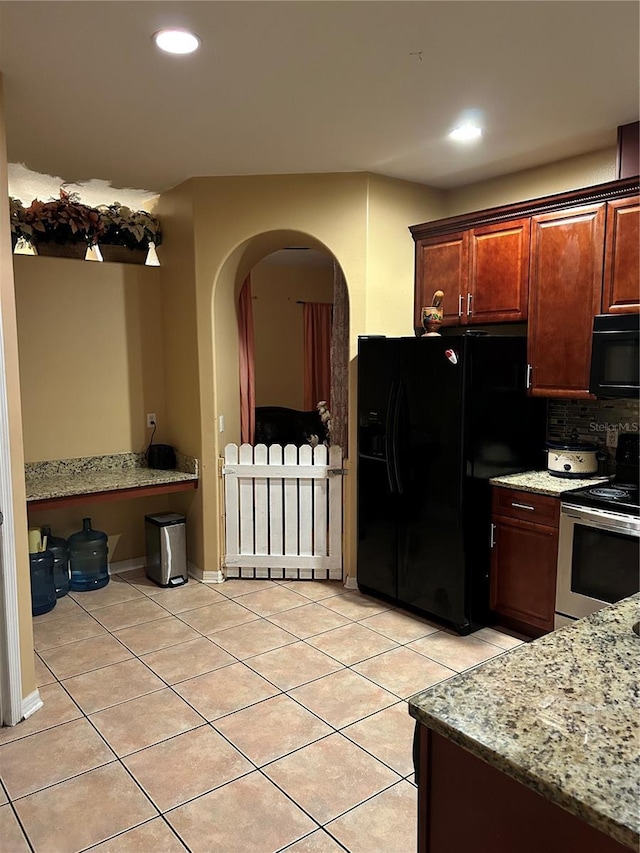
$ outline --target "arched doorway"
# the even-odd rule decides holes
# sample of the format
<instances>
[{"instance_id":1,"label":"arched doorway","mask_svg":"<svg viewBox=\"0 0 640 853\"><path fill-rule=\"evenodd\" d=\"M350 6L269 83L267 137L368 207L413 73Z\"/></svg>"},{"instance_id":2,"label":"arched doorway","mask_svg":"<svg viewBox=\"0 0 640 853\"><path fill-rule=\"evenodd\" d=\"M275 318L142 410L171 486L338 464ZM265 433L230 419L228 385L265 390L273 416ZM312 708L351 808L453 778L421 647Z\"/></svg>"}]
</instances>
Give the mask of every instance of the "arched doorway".
<instances>
[{"instance_id":1,"label":"arched doorway","mask_svg":"<svg viewBox=\"0 0 640 853\"><path fill-rule=\"evenodd\" d=\"M309 408L309 395L305 399L304 376L305 350L303 316L309 302L332 308L337 321L327 354L330 364L331 382L324 397L335 402L338 418L331 418L331 433L318 436L319 429L309 429L292 439L290 431L282 434L284 449L277 444L278 436L270 433L271 441L266 441L264 429L259 429L254 445L263 440L269 447L241 447L240 416L230 419L234 432L227 435L228 444L219 438L219 455L227 454L226 478L224 490L225 547L222 562L225 575L239 577L342 577L342 448L337 447L336 434L347 444L349 343L349 307L347 286L339 264L329 250L307 235L276 232L247 241L236 258L233 291L237 307L246 298L241 289L250 283L255 338L252 342L252 373L255 377L254 410L294 417L318 414ZM227 400L231 401L229 346L223 356L216 337L216 389L225 388ZM238 374L247 364L243 324L237 320L238 330ZM217 309L227 300L231 275L227 276L226 295L219 290L215 293L214 314L219 320ZM289 466L285 472L278 469L279 476L265 476L267 463ZM249 463L259 465L258 478L251 478ZM238 410L248 402L237 390ZM327 483L321 484L320 466L325 466ZM339 551L340 574L336 575L335 553ZM250 533L242 534L243 513L249 513L244 523ZM239 466L242 475L240 486L235 480ZM327 560L318 560L325 548ZM293 523L299 525L297 532L290 529ZM228 373L221 377L222 363ZM336 546L335 529L340 531Z\"/></svg>"}]
</instances>

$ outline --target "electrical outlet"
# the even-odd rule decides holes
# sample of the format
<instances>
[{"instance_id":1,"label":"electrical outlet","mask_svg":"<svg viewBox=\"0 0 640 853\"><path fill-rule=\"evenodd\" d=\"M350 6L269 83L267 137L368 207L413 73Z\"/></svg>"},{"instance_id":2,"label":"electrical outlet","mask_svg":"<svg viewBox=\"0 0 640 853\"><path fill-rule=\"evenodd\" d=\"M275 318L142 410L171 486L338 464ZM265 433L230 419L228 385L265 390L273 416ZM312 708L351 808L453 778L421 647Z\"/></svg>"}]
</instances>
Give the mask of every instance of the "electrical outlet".
<instances>
[{"instance_id":1,"label":"electrical outlet","mask_svg":"<svg viewBox=\"0 0 640 853\"><path fill-rule=\"evenodd\" d=\"M147 413L146 416L147 428L152 428L156 426L157 426L156 414L154 413Z\"/></svg>"},{"instance_id":2,"label":"electrical outlet","mask_svg":"<svg viewBox=\"0 0 640 853\"><path fill-rule=\"evenodd\" d=\"M606 446L610 448L617 448L618 442L618 429L615 427L608 427L606 431Z\"/></svg>"},{"instance_id":3,"label":"electrical outlet","mask_svg":"<svg viewBox=\"0 0 640 853\"><path fill-rule=\"evenodd\" d=\"M225 429L225 422L224 415L220 415L218 420L219 430L220 433L223 433Z\"/></svg>"}]
</instances>

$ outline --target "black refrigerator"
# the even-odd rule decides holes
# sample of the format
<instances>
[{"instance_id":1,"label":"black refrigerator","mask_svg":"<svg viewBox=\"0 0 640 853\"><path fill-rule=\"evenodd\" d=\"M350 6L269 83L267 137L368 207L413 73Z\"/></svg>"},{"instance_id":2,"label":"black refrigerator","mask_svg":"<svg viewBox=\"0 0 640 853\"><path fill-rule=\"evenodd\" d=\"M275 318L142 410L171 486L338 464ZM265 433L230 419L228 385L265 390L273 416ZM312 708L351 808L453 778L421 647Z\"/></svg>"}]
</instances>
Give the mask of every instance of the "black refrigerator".
<instances>
[{"instance_id":1,"label":"black refrigerator","mask_svg":"<svg viewBox=\"0 0 640 853\"><path fill-rule=\"evenodd\" d=\"M445 623L463 635L487 623L489 606L490 524L490 477L545 467L546 401L526 396L526 338L468 332L460 336L411 338L361 337L358 346L358 520L357 580L361 590Z\"/></svg>"}]
</instances>

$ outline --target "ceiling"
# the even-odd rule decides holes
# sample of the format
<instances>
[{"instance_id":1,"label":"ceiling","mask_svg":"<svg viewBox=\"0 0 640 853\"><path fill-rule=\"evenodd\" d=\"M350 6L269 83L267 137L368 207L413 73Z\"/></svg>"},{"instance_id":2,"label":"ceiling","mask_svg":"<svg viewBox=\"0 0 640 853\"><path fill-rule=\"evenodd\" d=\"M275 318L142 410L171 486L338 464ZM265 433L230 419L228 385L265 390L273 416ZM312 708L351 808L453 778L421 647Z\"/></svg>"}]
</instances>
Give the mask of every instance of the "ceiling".
<instances>
[{"instance_id":1,"label":"ceiling","mask_svg":"<svg viewBox=\"0 0 640 853\"><path fill-rule=\"evenodd\" d=\"M192 176L369 171L445 189L615 145L617 126L639 119L639 3L613 0L554 2L516 0L444 2L294 0L290 2L267 1L135 2L66 2L0 2L0 69L4 75L9 161L72 182L100 179L112 185L162 191ZM171 57L158 52L150 38L154 31L169 25L191 28L202 38L202 49L190 57ZM481 112L486 130L480 143L452 144L445 136L466 110Z\"/></svg>"}]
</instances>

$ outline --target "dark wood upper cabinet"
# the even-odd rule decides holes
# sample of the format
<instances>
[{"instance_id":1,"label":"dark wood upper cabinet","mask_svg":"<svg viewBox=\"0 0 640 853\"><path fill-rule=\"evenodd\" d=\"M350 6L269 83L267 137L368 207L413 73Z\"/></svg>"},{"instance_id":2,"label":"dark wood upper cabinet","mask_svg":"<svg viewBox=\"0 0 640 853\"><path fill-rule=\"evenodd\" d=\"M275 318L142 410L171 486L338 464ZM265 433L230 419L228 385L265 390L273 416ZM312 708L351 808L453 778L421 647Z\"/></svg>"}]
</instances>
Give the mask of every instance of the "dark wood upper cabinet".
<instances>
[{"instance_id":1,"label":"dark wood upper cabinet","mask_svg":"<svg viewBox=\"0 0 640 853\"><path fill-rule=\"evenodd\" d=\"M593 318L599 311L601 302L606 203L601 203L532 217L528 354L532 370L531 393L539 396L573 398L588 398Z\"/></svg>"},{"instance_id":2,"label":"dark wood upper cabinet","mask_svg":"<svg viewBox=\"0 0 640 853\"><path fill-rule=\"evenodd\" d=\"M472 229L470 233L470 274L469 289L465 307L468 323L521 322L527 319L529 275L530 218L524 218Z\"/></svg>"},{"instance_id":3,"label":"dark wood upper cabinet","mask_svg":"<svg viewBox=\"0 0 640 853\"><path fill-rule=\"evenodd\" d=\"M528 321L531 394L546 397L588 398L593 317L602 312L640 312L639 251L640 196L637 176L608 183L410 226L416 249L414 304L414 329L422 332L421 308L431 304L434 291L444 290L444 326L484 325Z\"/></svg>"},{"instance_id":4,"label":"dark wood upper cabinet","mask_svg":"<svg viewBox=\"0 0 640 853\"><path fill-rule=\"evenodd\" d=\"M625 125L618 126L617 151L617 177L621 179L637 176L640 174L640 122L636 121Z\"/></svg>"},{"instance_id":5,"label":"dark wood upper cabinet","mask_svg":"<svg viewBox=\"0 0 640 853\"><path fill-rule=\"evenodd\" d=\"M414 309L414 329L418 330L422 328L421 308L432 305L433 293L439 289L444 290L443 311L443 325L458 325L461 319L463 300L466 296L468 277L468 252L469 236L467 232L460 232L421 240L416 243L416 267Z\"/></svg>"},{"instance_id":6,"label":"dark wood upper cabinet","mask_svg":"<svg viewBox=\"0 0 640 853\"><path fill-rule=\"evenodd\" d=\"M640 195L608 202L605 245L605 257L602 313L636 313L640 311L640 286L639 263L640 231Z\"/></svg>"}]
</instances>

